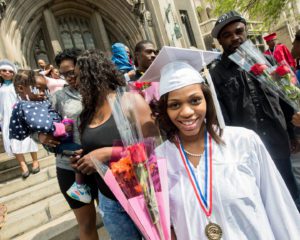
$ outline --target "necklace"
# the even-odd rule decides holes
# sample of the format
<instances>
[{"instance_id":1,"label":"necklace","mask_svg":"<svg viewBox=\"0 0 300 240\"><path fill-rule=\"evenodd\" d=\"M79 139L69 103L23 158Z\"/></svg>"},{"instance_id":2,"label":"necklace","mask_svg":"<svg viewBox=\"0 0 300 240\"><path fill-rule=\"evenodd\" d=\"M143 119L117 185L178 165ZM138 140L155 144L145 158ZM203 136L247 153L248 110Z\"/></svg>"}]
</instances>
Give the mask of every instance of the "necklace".
<instances>
[{"instance_id":1,"label":"necklace","mask_svg":"<svg viewBox=\"0 0 300 240\"><path fill-rule=\"evenodd\" d=\"M184 150L183 146L180 142L179 138L177 137L178 142L177 146L181 156L182 161L193 189L196 197L201 208L205 214L208 219L208 223L205 228L204 232L208 239L209 240L220 240L222 236L222 230L221 226L217 224L210 221L210 217L212 212L212 157L212 139L210 135L205 131L204 158L204 162L205 168L204 175L205 173L204 180L204 189L201 189L197 178L185 154L183 153L189 153Z\"/></svg>"},{"instance_id":2,"label":"necklace","mask_svg":"<svg viewBox=\"0 0 300 240\"><path fill-rule=\"evenodd\" d=\"M200 154L195 154L188 151L184 149L184 152L188 155L192 156L193 157L201 157L202 156L201 152Z\"/></svg>"}]
</instances>

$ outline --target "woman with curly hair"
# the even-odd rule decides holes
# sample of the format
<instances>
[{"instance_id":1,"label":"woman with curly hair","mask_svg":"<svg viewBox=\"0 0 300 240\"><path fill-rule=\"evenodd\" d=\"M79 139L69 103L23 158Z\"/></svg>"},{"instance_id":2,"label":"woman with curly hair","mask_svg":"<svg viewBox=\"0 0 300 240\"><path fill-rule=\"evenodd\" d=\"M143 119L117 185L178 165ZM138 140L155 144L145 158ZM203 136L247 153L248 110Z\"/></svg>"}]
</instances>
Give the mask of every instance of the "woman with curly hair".
<instances>
[{"instance_id":1,"label":"woman with curly hair","mask_svg":"<svg viewBox=\"0 0 300 240\"><path fill-rule=\"evenodd\" d=\"M75 180L78 184L78 179L75 178L75 172L70 163L70 156L63 151L61 154L56 154L56 167L57 177L60 189L65 198L76 217L79 227L80 240L94 240L98 239L98 235L96 225L96 212L94 203L91 199L97 199L97 189L94 176L84 176L84 182L90 189L91 197L89 201L83 202L79 201L72 196L72 197L68 194L68 190L74 185ZM73 139L75 143L80 144L80 139L77 124L78 117L82 110L82 99L76 80L77 76L74 71L77 58L82 51L78 49L66 49L59 53L55 58L56 65L59 67L60 73L65 79L68 85L64 86L62 89L55 92L51 99L52 107L62 116L72 119L75 123L73 127ZM40 133L39 138L40 142L51 147L55 147L60 144L58 139L49 134ZM70 150L70 148L65 148L61 150ZM77 193L83 195L82 191Z\"/></svg>"},{"instance_id":2,"label":"woman with curly hair","mask_svg":"<svg viewBox=\"0 0 300 240\"><path fill-rule=\"evenodd\" d=\"M77 158L73 159L73 166L82 173L87 174L95 173L95 167L91 159L94 158L102 162L110 161L112 154L112 147L115 142L121 140L116 124L112 115L112 110L108 102L107 97L115 97L117 88L126 85L122 77L112 62L101 52L94 50L85 51L78 59L75 72L78 77L79 90L82 96L83 109L80 115L80 121L79 130L81 139L82 149ZM110 235L112 240L133 240L142 238L139 232L134 224L101 177L97 175L96 179L99 190L99 206L102 216L104 225ZM139 94L125 93L123 97L132 97L136 103L135 107L140 117L139 120L145 137L156 134L154 122L151 117L151 112L149 106Z\"/></svg>"}]
</instances>

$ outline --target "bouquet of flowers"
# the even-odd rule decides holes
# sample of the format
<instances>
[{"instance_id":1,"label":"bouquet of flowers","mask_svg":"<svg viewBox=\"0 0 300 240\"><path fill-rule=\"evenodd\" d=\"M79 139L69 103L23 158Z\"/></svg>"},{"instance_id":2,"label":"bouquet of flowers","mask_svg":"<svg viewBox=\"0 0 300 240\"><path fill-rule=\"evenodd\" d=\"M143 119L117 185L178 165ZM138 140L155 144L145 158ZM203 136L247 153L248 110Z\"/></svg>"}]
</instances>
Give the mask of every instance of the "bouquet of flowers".
<instances>
[{"instance_id":1,"label":"bouquet of flowers","mask_svg":"<svg viewBox=\"0 0 300 240\"><path fill-rule=\"evenodd\" d=\"M158 93L158 83L154 82L145 82L137 81L135 82L129 82L128 84L130 91L131 92L135 92L140 94L148 103L153 99L157 99L159 98Z\"/></svg>"},{"instance_id":2,"label":"bouquet of flowers","mask_svg":"<svg viewBox=\"0 0 300 240\"><path fill-rule=\"evenodd\" d=\"M236 52L230 55L229 58L255 78L261 83L266 85L276 94L282 99L290 105L296 110L300 109L299 108L300 100L300 91L297 86L293 85L296 83L296 78L292 70L287 63L283 61L276 66L272 66L263 55L250 40L246 40L236 51Z\"/></svg>"},{"instance_id":3,"label":"bouquet of flowers","mask_svg":"<svg viewBox=\"0 0 300 240\"><path fill-rule=\"evenodd\" d=\"M134 82L133 84L136 88L138 90L142 90L146 89L151 86L151 82Z\"/></svg>"},{"instance_id":4,"label":"bouquet of flowers","mask_svg":"<svg viewBox=\"0 0 300 240\"><path fill-rule=\"evenodd\" d=\"M170 228L167 177L166 161L163 159L159 159L155 156L154 151L156 144L156 138L149 138L145 139L142 137L141 128L137 120L138 118L134 108L134 99L128 94L125 98L123 90L118 90L116 98L108 97L108 100L111 106L114 118L118 127L122 142L121 146L116 145L113 149L112 158L108 164L105 164L93 159L96 166L97 170L125 210L132 219L143 235L145 239L154 240L166 240L170 239Z\"/></svg>"},{"instance_id":5,"label":"bouquet of flowers","mask_svg":"<svg viewBox=\"0 0 300 240\"><path fill-rule=\"evenodd\" d=\"M145 90L151 87L151 82L140 82L136 81L134 82L129 82L128 85L131 92L135 92L139 94L144 98L146 97L146 92L149 90L145 91Z\"/></svg>"},{"instance_id":6,"label":"bouquet of flowers","mask_svg":"<svg viewBox=\"0 0 300 240\"><path fill-rule=\"evenodd\" d=\"M298 103L298 107L299 105L300 95L300 91L298 87L294 85L297 83L296 77L294 73L287 63L284 61L280 63L279 64L275 70L271 73L275 81L283 90L287 95L288 99L290 99Z\"/></svg>"}]
</instances>

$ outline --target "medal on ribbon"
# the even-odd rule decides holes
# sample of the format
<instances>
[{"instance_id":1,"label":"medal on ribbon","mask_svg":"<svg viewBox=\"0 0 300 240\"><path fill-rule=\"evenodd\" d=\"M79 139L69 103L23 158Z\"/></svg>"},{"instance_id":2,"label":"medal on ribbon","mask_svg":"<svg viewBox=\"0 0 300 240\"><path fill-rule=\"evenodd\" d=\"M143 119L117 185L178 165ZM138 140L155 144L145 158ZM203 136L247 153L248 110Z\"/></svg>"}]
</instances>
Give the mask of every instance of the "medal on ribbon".
<instances>
[{"instance_id":1,"label":"medal on ribbon","mask_svg":"<svg viewBox=\"0 0 300 240\"><path fill-rule=\"evenodd\" d=\"M204 163L205 168L204 171L204 189L202 190L194 172L193 167L189 161L185 153L183 146L180 142L177 136L178 143L178 147L181 157L184 166L186 170L190 181L197 199L203 211L209 220L212 212L212 179L213 181L212 174L212 138L207 132L205 132ZM218 224L210 222L210 219L209 222L205 228L205 234L209 240L220 240L222 236L222 229Z\"/></svg>"}]
</instances>

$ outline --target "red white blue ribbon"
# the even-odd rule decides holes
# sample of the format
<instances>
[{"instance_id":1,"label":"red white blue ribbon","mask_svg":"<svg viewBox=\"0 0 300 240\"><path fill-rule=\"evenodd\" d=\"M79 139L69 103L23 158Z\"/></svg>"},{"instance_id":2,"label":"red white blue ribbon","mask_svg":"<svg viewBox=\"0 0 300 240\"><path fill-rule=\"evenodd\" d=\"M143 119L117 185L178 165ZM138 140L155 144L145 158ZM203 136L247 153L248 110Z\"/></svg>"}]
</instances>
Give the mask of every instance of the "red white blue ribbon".
<instances>
[{"instance_id":1,"label":"red white blue ribbon","mask_svg":"<svg viewBox=\"0 0 300 240\"><path fill-rule=\"evenodd\" d=\"M212 211L212 138L206 131L205 134L204 157L205 164L204 175L204 189L201 190L201 188L194 171L192 166L185 153L183 145L180 143L179 138L177 138L179 145L178 143L178 148L185 168L197 199L202 209L208 218L211 215Z\"/></svg>"}]
</instances>

